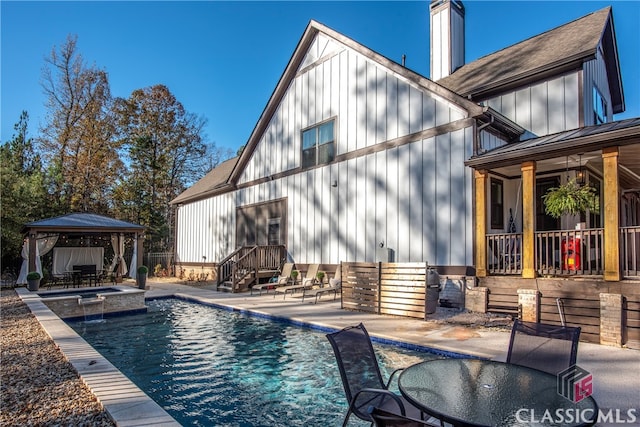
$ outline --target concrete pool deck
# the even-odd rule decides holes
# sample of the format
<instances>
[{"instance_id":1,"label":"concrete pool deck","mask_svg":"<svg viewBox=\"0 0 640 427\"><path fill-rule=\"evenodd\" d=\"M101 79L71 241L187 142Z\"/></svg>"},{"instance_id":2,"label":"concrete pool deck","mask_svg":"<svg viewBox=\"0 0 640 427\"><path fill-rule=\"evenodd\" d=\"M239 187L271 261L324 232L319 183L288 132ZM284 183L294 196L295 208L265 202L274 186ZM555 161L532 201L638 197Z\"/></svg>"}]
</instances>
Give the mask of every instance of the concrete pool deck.
<instances>
[{"instance_id":1,"label":"concrete pool deck","mask_svg":"<svg viewBox=\"0 0 640 427\"><path fill-rule=\"evenodd\" d=\"M288 294L285 300L281 295L274 297L273 293L260 296L256 295L223 293L212 290L213 287L198 287L156 282L150 284L145 297L152 298L176 295L211 303L233 307L239 310L247 310L329 328L339 329L362 322L373 337L430 347L441 350L505 361L510 336L508 329L469 327L414 319L386 316L341 310L339 298L334 301L331 295L324 296L316 305L312 299L303 301ZM627 424L640 425L640 351L581 342L579 346L577 364L593 375L593 395L601 409L606 413L611 410L612 423L599 423L598 425L616 425L616 415L618 421L632 421L626 411L632 410L636 420Z\"/></svg>"},{"instance_id":2,"label":"concrete pool deck","mask_svg":"<svg viewBox=\"0 0 640 427\"><path fill-rule=\"evenodd\" d=\"M470 327L438 322L378 315L341 310L339 300L327 295L316 304L296 297L268 294L259 295L221 293L208 286L197 287L165 282L148 282L147 299L175 296L202 302L226 306L241 311L250 311L270 316L290 319L297 322L333 329L339 329L362 322L373 337L423 346L445 351L465 354L504 361L509 340L509 329ZM19 288L18 293L78 372L118 425L125 426L170 426L179 425L163 410L77 335L30 292ZM593 375L593 394L600 408L611 416L610 421L598 425L616 425L615 421L630 421L627 411L632 410L636 420L626 425L640 425L640 351L580 342L577 364Z\"/></svg>"}]
</instances>

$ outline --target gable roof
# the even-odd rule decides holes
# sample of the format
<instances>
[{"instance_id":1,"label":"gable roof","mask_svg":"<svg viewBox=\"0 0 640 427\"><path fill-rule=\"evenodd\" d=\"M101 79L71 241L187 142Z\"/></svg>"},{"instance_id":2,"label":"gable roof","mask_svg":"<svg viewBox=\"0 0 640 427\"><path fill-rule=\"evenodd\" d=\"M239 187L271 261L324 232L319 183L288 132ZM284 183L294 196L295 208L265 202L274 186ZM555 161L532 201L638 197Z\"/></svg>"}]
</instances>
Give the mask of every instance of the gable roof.
<instances>
[{"instance_id":1,"label":"gable roof","mask_svg":"<svg viewBox=\"0 0 640 427\"><path fill-rule=\"evenodd\" d=\"M235 157L223 162L214 168L202 178L171 201L171 204L177 204L196 200L207 197L216 191L221 191L225 189L231 172L235 166L239 158L240 157Z\"/></svg>"},{"instance_id":2,"label":"gable roof","mask_svg":"<svg viewBox=\"0 0 640 427\"><path fill-rule=\"evenodd\" d=\"M492 95L509 90L529 81L535 81L554 75L581 68L583 63L596 57L598 45L602 42L611 92L614 113L624 112L625 107L611 7L607 7L590 14L464 65L450 75L439 80L438 83L461 95L475 100L486 99Z\"/></svg>"},{"instance_id":3,"label":"gable roof","mask_svg":"<svg viewBox=\"0 0 640 427\"><path fill-rule=\"evenodd\" d=\"M296 76L308 50L318 33L322 33L386 68L397 76L410 82L453 103L470 112L471 117L483 116L486 109L443 86L428 79L396 62L391 60L344 35L312 19L307 26L269 100L250 136L250 137L229 178L229 182L236 182L249 160L262 135L285 95L291 83Z\"/></svg>"},{"instance_id":4,"label":"gable roof","mask_svg":"<svg viewBox=\"0 0 640 427\"><path fill-rule=\"evenodd\" d=\"M93 231L97 232L128 231L141 231L145 229L144 226L92 213L71 213L65 215L41 220L29 223L24 226L23 230L29 229L41 231L75 231L82 232Z\"/></svg>"}]
</instances>

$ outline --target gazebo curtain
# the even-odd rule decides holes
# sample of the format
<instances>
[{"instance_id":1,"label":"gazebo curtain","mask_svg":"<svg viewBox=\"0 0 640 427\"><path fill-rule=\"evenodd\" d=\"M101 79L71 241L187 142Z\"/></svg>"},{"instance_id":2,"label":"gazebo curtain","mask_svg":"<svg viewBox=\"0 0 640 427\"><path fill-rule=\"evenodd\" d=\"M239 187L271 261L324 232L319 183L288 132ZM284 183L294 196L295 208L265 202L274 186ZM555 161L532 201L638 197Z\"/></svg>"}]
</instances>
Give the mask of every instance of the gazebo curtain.
<instances>
[{"instance_id":1,"label":"gazebo curtain","mask_svg":"<svg viewBox=\"0 0 640 427\"><path fill-rule=\"evenodd\" d=\"M35 260L36 266L36 270L42 277L41 256L46 254L52 250L56 243L59 235L57 234L52 235L38 234L36 237L36 256ZM16 282L18 284L27 284L27 280L26 277L28 273L29 263L29 237L24 241L21 254L24 262L22 263L20 273Z\"/></svg>"},{"instance_id":2,"label":"gazebo curtain","mask_svg":"<svg viewBox=\"0 0 640 427\"><path fill-rule=\"evenodd\" d=\"M113 272L117 264L118 266L118 271L115 273L123 277L127 274L128 270L126 263L124 259L124 253L125 247L124 236L123 232L118 235L117 233L111 233L111 242L114 253L114 257L111 266L109 270Z\"/></svg>"},{"instance_id":3,"label":"gazebo curtain","mask_svg":"<svg viewBox=\"0 0 640 427\"><path fill-rule=\"evenodd\" d=\"M129 277L132 278L136 278L137 266L137 250L138 252L137 244L137 234L134 238L133 247L133 253L129 268Z\"/></svg>"}]
</instances>

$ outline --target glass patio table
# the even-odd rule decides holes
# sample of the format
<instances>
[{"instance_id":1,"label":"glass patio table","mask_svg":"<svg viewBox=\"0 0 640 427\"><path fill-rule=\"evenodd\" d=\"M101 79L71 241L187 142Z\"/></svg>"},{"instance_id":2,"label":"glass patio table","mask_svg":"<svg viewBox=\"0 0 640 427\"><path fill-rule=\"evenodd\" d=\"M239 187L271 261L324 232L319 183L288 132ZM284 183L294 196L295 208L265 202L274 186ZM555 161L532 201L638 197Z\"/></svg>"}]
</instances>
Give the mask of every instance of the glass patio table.
<instances>
[{"instance_id":1,"label":"glass patio table","mask_svg":"<svg viewBox=\"0 0 640 427\"><path fill-rule=\"evenodd\" d=\"M455 426L548 426L584 426L593 425L598 413L597 403L590 395L576 403L558 393L556 376L530 368L494 361L470 359L438 359L410 366L401 373L398 379L399 390L406 399L425 412Z\"/></svg>"}]
</instances>

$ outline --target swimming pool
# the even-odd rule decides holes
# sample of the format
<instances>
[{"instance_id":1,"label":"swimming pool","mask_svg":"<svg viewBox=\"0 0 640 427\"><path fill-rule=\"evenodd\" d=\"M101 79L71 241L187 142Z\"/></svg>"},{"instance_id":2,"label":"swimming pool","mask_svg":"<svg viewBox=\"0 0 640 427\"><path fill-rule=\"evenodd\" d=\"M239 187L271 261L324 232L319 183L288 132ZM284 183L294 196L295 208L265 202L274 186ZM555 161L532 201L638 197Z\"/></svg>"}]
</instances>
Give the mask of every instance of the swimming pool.
<instances>
[{"instance_id":1,"label":"swimming pool","mask_svg":"<svg viewBox=\"0 0 640 427\"><path fill-rule=\"evenodd\" d=\"M175 299L147 300L148 313L113 318L101 323L68 322L82 337L183 425L266 426L282 425L293 426L340 425L347 407L336 362L325 332ZM374 344L385 379L393 369L420 361L441 357L433 353L418 352L383 344Z\"/></svg>"}]
</instances>

